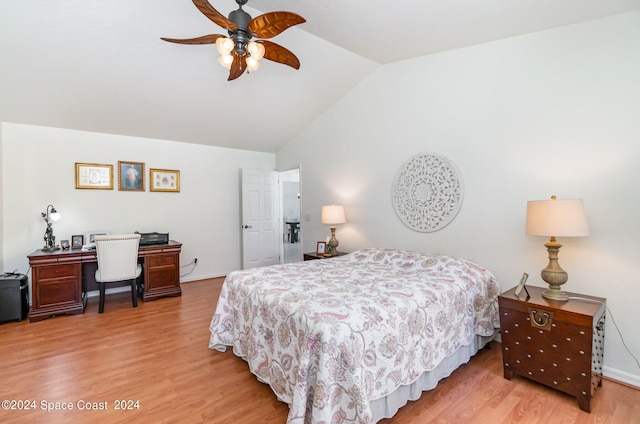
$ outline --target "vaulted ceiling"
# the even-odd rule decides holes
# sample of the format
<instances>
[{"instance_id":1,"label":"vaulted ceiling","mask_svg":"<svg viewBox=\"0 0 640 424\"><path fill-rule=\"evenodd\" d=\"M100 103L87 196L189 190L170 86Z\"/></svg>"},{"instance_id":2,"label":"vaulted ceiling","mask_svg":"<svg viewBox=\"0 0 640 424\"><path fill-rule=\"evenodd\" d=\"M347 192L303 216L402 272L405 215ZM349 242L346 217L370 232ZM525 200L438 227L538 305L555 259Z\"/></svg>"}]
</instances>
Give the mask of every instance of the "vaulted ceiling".
<instances>
[{"instance_id":1,"label":"vaulted ceiling","mask_svg":"<svg viewBox=\"0 0 640 424\"><path fill-rule=\"evenodd\" d=\"M285 10L301 14L308 22L290 29L271 40L295 52L302 64L299 70L265 60L260 70L227 82L228 72L217 64L217 53L213 45L181 45L162 42L159 37L186 38L224 32L198 11L190 0L157 0L146 2L135 0L1 0L0 5L0 121L21 123L153 138L260 151L275 152L379 66L392 62L640 9L640 0L348 0L296 1L274 0L252 0L243 8L254 17L270 11ZM224 15L238 8L234 0L210 0L213 6Z\"/></svg>"}]
</instances>

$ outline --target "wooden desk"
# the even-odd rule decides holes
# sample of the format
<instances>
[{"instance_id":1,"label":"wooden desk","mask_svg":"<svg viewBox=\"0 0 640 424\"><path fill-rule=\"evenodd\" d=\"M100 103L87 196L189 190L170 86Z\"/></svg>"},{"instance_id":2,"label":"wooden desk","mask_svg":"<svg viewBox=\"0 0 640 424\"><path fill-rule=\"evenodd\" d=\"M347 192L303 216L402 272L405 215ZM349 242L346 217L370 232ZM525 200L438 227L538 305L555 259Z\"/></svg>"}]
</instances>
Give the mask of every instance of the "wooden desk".
<instances>
[{"instance_id":1,"label":"wooden desk","mask_svg":"<svg viewBox=\"0 0 640 424\"><path fill-rule=\"evenodd\" d=\"M45 252L38 250L28 255L29 263L32 268L32 304L30 314L30 322L37 321L61 314L78 314L83 313L86 302L87 287L97 286L92 272L83 272L89 270L95 270L97 261L96 252L75 249ZM166 296L181 296L179 269L179 255L181 251L181 243L170 241L166 244L139 246L139 257L143 267L142 279L144 286L142 300L147 301Z\"/></svg>"}]
</instances>

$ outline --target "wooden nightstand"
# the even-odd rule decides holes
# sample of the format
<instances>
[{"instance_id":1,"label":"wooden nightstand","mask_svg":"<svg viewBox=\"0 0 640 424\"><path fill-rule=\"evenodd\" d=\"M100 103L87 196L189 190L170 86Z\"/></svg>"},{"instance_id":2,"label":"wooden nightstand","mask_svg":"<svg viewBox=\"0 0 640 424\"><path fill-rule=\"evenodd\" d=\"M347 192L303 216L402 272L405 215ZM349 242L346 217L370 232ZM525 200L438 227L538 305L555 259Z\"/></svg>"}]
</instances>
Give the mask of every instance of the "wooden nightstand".
<instances>
[{"instance_id":1,"label":"wooden nightstand","mask_svg":"<svg viewBox=\"0 0 640 424\"><path fill-rule=\"evenodd\" d=\"M338 252L337 255L331 256L325 256L318 254L314 252L310 252L308 253L304 253L303 256L303 260L305 261L309 260L322 259L327 259L345 255L348 253L342 252Z\"/></svg>"},{"instance_id":2,"label":"wooden nightstand","mask_svg":"<svg viewBox=\"0 0 640 424\"><path fill-rule=\"evenodd\" d=\"M542 288L531 286L526 286L531 296L528 300L524 291L517 298L514 288L500 295L499 300L504 376L511 381L514 375L519 375L577 397L579 408L590 413L590 402L596 390L602 383L602 374L606 299L572 293L568 293L570 300L565 302L547 300L541 296Z\"/></svg>"}]
</instances>

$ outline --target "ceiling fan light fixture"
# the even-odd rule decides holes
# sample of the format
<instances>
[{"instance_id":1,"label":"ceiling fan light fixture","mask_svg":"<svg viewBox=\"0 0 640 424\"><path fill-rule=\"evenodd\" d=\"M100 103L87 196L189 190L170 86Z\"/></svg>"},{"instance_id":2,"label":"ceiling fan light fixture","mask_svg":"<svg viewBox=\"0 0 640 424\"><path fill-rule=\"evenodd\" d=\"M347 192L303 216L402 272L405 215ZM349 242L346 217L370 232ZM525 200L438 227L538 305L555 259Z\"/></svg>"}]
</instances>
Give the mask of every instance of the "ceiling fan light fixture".
<instances>
[{"instance_id":1,"label":"ceiling fan light fixture","mask_svg":"<svg viewBox=\"0 0 640 424\"><path fill-rule=\"evenodd\" d=\"M217 34L211 34L198 37L182 39L161 37L164 41L181 44L215 44L220 56L217 60L225 68L230 71L228 81L235 80L247 70L250 72L258 70L261 65L259 61L263 58L289 66L296 70L300 69L300 61L292 52L268 39L278 35L293 26L307 22L303 17L292 12L280 11L265 13L254 18L242 8L249 0L235 0L239 8L231 13L226 17L212 6L209 0L192 0L193 4L211 21L226 31L227 35ZM257 41L251 41L255 36Z\"/></svg>"},{"instance_id":2,"label":"ceiling fan light fixture","mask_svg":"<svg viewBox=\"0 0 640 424\"><path fill-rule=\"evenodd\" d=\"M230 55L230 54L233 50L235 46L233 39L225 37L221 37L216 40L216 47L221 56Z\"/></svg>"},{"instance_id":3,"label":"ceiling fan light fixture","mask_svg":"<svg viewBox=\"0 0 640 424\"><path fill-rule=\"evenodd\" d=\"M247 71L249 72L253 72L257 71L260 67L261 66L260 62L251 56L246 57Z\"/></svg>"},{"instance_id":4,"label":"ceiling fan light fixture","mask_svg":"<svg viewBox=\"0 0 640 424\"><path fill-rule=\"evenodd\" d=\"M262 43L258 43L254 41L252 41L248 43L248 45L247 50L251 57L257 61L258 61L264 57L265 52L265 48L263 44Z\"/></svg>"},{"instance_id":5,"label":"ceiling fan light fixture","mask_svg":"<svg viewBox=\"0 0 640 424\"><path fill-rule=\"evenodd\" d=\"M233 62L233 56L230 54L225 54L227 55L223 55L219 56L217 60L219 64L228 70L230 70L231 66Z\"/></svg>"}]
</instances>

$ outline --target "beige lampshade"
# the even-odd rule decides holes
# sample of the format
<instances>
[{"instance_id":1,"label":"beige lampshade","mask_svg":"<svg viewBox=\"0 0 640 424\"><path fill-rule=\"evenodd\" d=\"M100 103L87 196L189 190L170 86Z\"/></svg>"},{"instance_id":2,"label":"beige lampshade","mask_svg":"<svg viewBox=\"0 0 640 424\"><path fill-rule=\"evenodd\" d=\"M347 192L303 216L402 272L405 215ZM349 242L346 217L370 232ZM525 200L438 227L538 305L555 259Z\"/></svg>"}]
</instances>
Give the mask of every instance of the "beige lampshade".
<instances>
[{"instance_id":1,"label":"beige lampshade","mask_svg":"<svg viewBox=\"0 0 640 424\"><path fill-rule=\"evenodd\" d=\"M344 207L340 205L335 205L331 204L330 206L322 206L321 222L324 224L328 224L333 225L338 224L342 224L346 222L345 216Z\"/></svg>"},{"instance_id":2,"label":"beige lampshade","mask_svg":"<svg viewBox=\"0 0 640 424\"><path fill-rule=\"evenodd\" d=\"M590 233L582 199L577 199L557 200L554 195L551 200L546 200L530 201L527 203L526 226L526 234L538 236L568 237L581 236L588 236Z\"/></svg>"}]
</instances>

